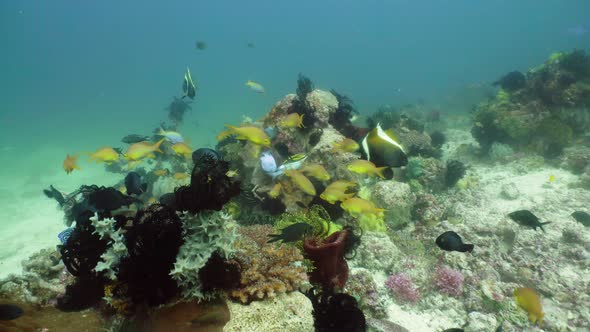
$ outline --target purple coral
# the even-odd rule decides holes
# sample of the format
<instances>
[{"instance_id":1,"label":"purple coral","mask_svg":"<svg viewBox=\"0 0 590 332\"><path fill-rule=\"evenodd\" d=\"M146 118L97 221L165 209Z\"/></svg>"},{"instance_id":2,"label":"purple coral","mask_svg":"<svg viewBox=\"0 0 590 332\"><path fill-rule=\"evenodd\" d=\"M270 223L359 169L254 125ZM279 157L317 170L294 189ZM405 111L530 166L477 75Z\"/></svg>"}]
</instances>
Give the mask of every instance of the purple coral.
<instances>
[{"instance_id":1,"label":"purple coral","mask_svg":"<svg viewBox=\"0 0 590 332\"><path fill-rule=\"evenodd\" d=\"M458 271L442 265L438 265L435 271L434 283L440 291L449 295L454 296L458 296L462 294L463 288L464 277L462 273Z\"/></svg>"},{"instance_id":2,"label":"purple coral","mask_svg":"<svg viewBox=\"0 0 590 332\"><path fill-rule=\"evenodd\" d=\"M389 289L396 299L406 301L411 303L415 303L420 299L420 295L417 289L414 285L411 279L406 273L400 272L401 273L394 274L388 277L388 278L385 282L385 287Z\"/></svg>"}]
</instances>

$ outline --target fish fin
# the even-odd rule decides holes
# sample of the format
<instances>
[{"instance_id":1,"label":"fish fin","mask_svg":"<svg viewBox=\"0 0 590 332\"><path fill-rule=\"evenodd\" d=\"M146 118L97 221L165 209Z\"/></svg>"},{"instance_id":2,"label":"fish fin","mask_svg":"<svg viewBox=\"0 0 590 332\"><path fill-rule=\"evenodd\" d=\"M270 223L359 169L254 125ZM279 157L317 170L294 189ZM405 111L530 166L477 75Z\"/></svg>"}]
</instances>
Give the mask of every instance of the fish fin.
<instances>
[{"instance_id":1,"label":"fish fin","mask_svg":"<svg viewBox=\"0 0 590 332\"><path fill-rule=\"evenodd\" d=\"M143 183L141 186L141 188L142 192L146 192L147 190L148 185L147 183Z\"/></svg>"},{"instance_id":2,"label":"fish fin","mask_svg":"<svg viewBox=\"0 0 590 332\"><path fill-rule=\"evenodd\" d=\"M462 246L460 251L463 252L472 252L474 248L474 245L472 244L463 244L463 246Z\"/></svg>"},{"instance_id":3,"label":"fish fin","mask_svg":"<svg viewBox=\"0 0 590 332\"><path fill-rule=\"evenodd\" d=\"M271 243L276 242L280 240L281 240L281 234L269 234L268 237L270 238L267 242L267 243Z\"/></svg>"},{"instance_id":4,"label":"fish fin","mask_svg":"<svg viewBox=\"0 0 590 332\"><path fill-rule=\"evenodd\" d=\"M388 167L386 166L384 167L379 167L375 169L375 174L382 179L385 179L385 177L383 173Z\"/></svg>"},{"instance_id":5,"label":"fish fin","mask_svg":"<svg viewBox=\"0 0 590 332\"><path fill-rule=\"evenodd\" d=\"M552 222L543 222L542 224L541 222L539 226L544 233L545 231L543 227L543 225L549 224Z\"/></svg>"}]
</instances>

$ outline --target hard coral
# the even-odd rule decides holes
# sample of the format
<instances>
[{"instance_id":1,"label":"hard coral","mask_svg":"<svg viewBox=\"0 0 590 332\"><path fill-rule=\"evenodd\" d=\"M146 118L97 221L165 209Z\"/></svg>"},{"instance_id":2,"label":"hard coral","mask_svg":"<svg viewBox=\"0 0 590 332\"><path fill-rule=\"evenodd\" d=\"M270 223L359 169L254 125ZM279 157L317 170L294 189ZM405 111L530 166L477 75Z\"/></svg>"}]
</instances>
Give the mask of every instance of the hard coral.
<instances>
[{"instance_id":1,"label":"hard coral","mask_svg":"<svg viewBox=\"0 0 590 332\"><path fill-rule=\"evenodd\" d=\"M236 243L237 251L234 256L243 268L239 287L229 292L230 297L244 303L271 298L279 294L294 291L305 281L305 268L302 264L303 258L298 249L292 246L281 244L265 244L261 247L249 238L245 238Z\"/></svg>"}]
</instances>

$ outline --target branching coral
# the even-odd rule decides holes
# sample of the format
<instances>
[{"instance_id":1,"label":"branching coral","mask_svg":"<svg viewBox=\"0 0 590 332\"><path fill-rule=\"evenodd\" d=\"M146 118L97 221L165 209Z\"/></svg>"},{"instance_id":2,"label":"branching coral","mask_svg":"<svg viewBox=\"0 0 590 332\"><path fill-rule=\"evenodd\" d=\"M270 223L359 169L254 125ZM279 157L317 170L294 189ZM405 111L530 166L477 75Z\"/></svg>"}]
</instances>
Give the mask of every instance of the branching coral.
<instances>
[{"instance_id":1,"label":"branching coral","mask_svg":"<svg viewBox=\"0 0 590 332\"><path fill-rule=\"evenodd\" d=\"M207 262L213 252L218 251L224 257L228 257L234 251L233 244L236 239L236 223L230 216L222 212L202 212L195 215L187 213L182 213L180 217L183 223L184 244L180 248L174 264L174 268L170 273L172 277L178 284L181 288L181 294L186 298L195 298L199 300L210 298L212 294L204 294L201 288L201 283L199 279L199 271Z\"/></svg>"},{"instance_id":2,"label":"branching coral","mask_svg":"<svg viewBox=\"0 0 590 332\"><path fill-rule=\"evenodd\" d=\"M239 287L230 291L229 296L243 303L274 297L279 294L296 290L306 280L305 275L306 268L302 265L303 257L297 248L289 245L273 243L260 246L253 239L247 238L243 238L236 242L236 252L233 256L240 264L243 268Z\"/></svg>"}]
</instances>

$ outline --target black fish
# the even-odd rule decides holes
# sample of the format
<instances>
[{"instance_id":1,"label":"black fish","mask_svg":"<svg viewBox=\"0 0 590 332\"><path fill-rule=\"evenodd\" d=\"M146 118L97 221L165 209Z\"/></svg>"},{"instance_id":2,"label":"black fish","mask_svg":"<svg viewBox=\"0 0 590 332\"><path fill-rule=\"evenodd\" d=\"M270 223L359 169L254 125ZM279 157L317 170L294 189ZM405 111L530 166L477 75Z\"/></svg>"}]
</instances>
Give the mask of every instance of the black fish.
<instances>
[{"instance_id":1,"label":"black fish","mask_svg":"<svg viewBox=\"0 0 590 332\"><path fill-rule=\"evenodd\" d=\"M123 194L115 188L109 187L101 187L94 191L89 193L86 199L86 204L95 211L91 212L108 212L119 209L123 206L128 206L134 203L141 203L141 200Z\"/></svg>"},{"instance_id":2,"label":"black fish","mask_svg":"<svg viewBox=\"0 0 590 332\"><path fill-rule=\"evenodd\" d=\"M127 175L124 181L127 193L129 195L135 194L136 195L140 195L145 192L146 192L147 188L147 183L141 183L141 176L136 172L131 171Z\"/></svg>"},{"instance_id":3,"label":"black fish","mask_svg":"<svg viewBox=\"0 0 590 332\"><path fill-rule=\"evenodd\" d=\"M447 231L437 237L435 241L438 247L446 251L471 252L474 248L474 244L464 244L460 236L456 232L452 231Z\"/></svg>"},{"instance_id":4,"label":"black fish","mask_svg":"<svg viewBox=\"0 0 590 332\"><path fill-rule=\"evenodd\" d=\"M571 215L576 221L582 224L586 227L590 227L590 214L587 213L582 211L576 211L571 214Z\"/></svg>"},{"instance_id":5,"label":"black fish","mask_svg":"<svg viewBox=\"0 0 590 332\"><path fill-rule=\"evenodd\" d=\"M441 332L464 332L464 329L458 328L449 328L451 329L447 329Z\"/></svg>"},{"instance_id":6,"label":"black fish","mask_svg":"<svg viewBox=\"0 0 590 332\"><path fill-rule=\"evenodd\" d=\"M196 88L192 80L192 78L188 66L184 76L183 85L183 94L182 98L188 97L193 100L196 94Z\"/></svg>"},{"instance_id":7,"label":"black fish","mask_svg":"<svg viewBox=\"0 0 590 332\"><path fill-rule=\"evenodd\" d=\"M503 89L509 92L515 91L525 87L526 83L526 78L524 74L518 71L512 71L501 78L497 81L491 84L495 86L499 85Z\"/></svg>"},{"instance_id":8,"label":"black fish","mask_svg":"<svg viewBox=\"0 0 590 332\"><path fill-rule=\"evenodd\" d=\"M63 206L65 199L62 194L62 193L57 190L51 185L50 185L49 189L44 189L43 192L48 198L50 198L54 199L58 202L60 206Z\"/></svg>"},{"instance_id":9,"label":"black fish","mask_svg":"<svg viewBox=\"0 0 590 332\"><path fill-rule=\"evenodd\" d=\"M151 137L147 136L139 135L135 134L131 134L122 138L122 140L121 140L123 143L132 144L145 141L149 141Z\"/></svg>"},{"instance_id":10,"label":"black fish","mask_svg":"<svg viewBox=\"0 0 590 332\"><path fill-rule=\"evenodd\" d=\"M281 234L270 234L269 237L271 238L267 243L275 242L280 240L284 243L300 241L303 237L303 236L309 233L313 230L312 226L306 223L296 223L281 229Z\"/></svg>"},{"instance_id":11,"label":"black fish","mask_svg":"<svg viewBox=\"0 0 590 332\"><path fill-rule=\"evenodd\" d=\"M197 41L195 44L196 49L200 50L204 50L208 47L207 46L206 42L201 41Z\"/></svg>"},{"instance_id":12,"label":"black fish","mask_svg":"<svg viewBox=\"0 0 590 332\"><path fill-rule=\"evenodd\" d=\"M0 304L0 320L6 321L11 320L18 318L24 314L24 310L19 307L15 305L7 304Z\"/></svg>"},{"instance_id":13,"label":"black fish","mask_svg":"<svg viewBox=\"0 0 590 332\"><path fill-rule=\"evenodd\" d=\"M528 210L518 210L507 215L512 219L512 220L523 226L532 227L535 231L538 226L545 233L543 225L551 223L549 222L540 223L538 218L532 213Z\"/></svg>"}]
</instances>

